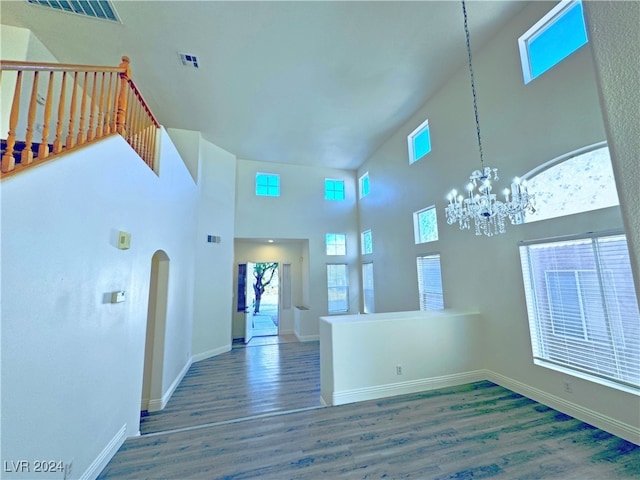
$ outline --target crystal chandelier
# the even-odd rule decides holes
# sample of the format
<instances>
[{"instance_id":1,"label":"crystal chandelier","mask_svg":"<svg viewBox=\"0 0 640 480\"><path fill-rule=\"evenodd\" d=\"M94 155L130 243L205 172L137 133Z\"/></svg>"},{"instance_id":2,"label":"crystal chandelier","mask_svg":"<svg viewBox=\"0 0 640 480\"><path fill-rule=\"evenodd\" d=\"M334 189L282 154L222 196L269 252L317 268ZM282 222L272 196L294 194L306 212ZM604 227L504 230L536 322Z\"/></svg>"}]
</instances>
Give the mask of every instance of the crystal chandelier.
<instances>
[{"instance_id":1,"label":"crystal chandelier","mask_svg":"<svg viewBox=\"0 0 640 480\"><path fill-rule=\"evenodd\" d=\"M522 181L516 177L511 185L511 190L504 188L504 201L498 200L496 194L492 192L492 182L498 180L497 168L485 167L484 164L480 130L469 34L465 1L462 0L462 5L472 93L477 137L481 168L472 172L466 187L467 196L460 194L454 189L447 196L449 203L445 211L448 224L458 223L461 229L469 229L472 220L475 226L475 234L491 236L500 233L505 233L505 219L508 218L513 225L523 223L525 213L534 213L534 195L528 192L526 181Z\"/></svg>"}]
</instances>

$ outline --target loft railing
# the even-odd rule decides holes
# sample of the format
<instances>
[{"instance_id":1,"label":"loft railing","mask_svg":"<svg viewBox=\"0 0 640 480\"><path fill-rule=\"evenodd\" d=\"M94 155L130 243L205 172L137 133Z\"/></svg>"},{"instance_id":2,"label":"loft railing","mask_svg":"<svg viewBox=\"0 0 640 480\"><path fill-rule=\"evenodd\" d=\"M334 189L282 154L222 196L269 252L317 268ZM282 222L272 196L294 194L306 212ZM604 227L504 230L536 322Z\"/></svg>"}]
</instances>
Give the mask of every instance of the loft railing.
<instances>
[{"instance_id":1,"label":"loft railing","mask_svg":"<svg viewBox=\"0 0 640 480\"><path fill-rule=\"evenodd\" d=\"M3 107L0 120L2 132L8 131L6 138L2 140L1 176L5 177L48 160L64 152L89 144L109 135L121 134L148 166L155 171L156 139L159 124L130 76L129 57L122 57L122 63L117 67L105 67L47 63L36 63L13 61L0 61ZM12 106L7 118L4 104Z\"/></svg>"}]
</instances>

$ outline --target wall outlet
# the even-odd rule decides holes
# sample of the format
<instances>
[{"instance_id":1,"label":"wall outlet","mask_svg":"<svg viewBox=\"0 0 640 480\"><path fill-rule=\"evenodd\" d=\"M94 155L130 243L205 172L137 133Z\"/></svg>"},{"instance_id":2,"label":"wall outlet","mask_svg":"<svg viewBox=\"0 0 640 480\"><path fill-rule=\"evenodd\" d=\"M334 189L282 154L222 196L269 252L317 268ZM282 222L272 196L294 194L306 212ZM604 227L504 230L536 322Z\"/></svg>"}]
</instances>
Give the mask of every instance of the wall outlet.
<instances>
[{"instance_id":1,"label":"wall outlet","mask_svg":"<svg viewBox=\"0 0 640 480\"><path fill-rule=\"evenodd\" d=\"M397 365L396 368L396 374L398 375L402 375L403 373L403 369L402 365Z\"/></svg>"},{"instance_id":2,"label":"wall outlet","mask_svg":"<svg viewBox=\"0 0 640 480\"><path fill-rule=\"evenodd\" d=\"M568 393L573 393L573 391L571 383L569 381L565 381L563 382L564 386L564 390Z\"/></svg>"}]
</instances>

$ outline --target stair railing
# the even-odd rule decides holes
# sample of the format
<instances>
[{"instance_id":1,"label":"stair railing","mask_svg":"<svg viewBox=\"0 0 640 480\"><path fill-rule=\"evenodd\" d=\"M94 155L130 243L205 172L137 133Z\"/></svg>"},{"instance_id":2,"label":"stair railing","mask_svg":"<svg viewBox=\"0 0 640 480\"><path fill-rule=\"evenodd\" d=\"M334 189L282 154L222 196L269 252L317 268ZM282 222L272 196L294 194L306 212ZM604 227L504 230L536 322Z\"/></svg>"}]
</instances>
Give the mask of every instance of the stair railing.
<instances>
[{"instance_id":1,"label":"stair railing","mask_svg":"<svg viewBox=\"0 0 640 480\"><path fill-rule=\"evenodd\" d=\"M89 144L109 135L120 134L152 170L156 171L155 165L158 122L131 78L129 57L123 56L119 67L108 67L12 61L0 61L0 71L3 87L11 89L12 78L6 72L11 72L15 77L9 117L1 117L3 131L8 126L7 139L2 141L4 151L1 162L0 175L4 177L50 159L64 152Z\"/></svg>"}]
</instances>

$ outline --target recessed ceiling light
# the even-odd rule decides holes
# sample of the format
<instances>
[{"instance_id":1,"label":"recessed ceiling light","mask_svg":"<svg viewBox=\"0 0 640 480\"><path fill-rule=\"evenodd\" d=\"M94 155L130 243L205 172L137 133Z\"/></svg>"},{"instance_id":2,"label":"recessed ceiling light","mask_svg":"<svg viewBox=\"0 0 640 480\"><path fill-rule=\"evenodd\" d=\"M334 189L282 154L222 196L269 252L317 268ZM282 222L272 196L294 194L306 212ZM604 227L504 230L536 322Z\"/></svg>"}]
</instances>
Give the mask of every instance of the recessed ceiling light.
<instances>
[{"instance_id":1,"label":"recessed ceiling light","mask_svg":"<svg viewBox=\"0 0 640 480\"><path fill-rule=\"evenodd\" d=\"M269 238L268 243L274 243L274 240L270 239Z\"/></svg>"}]
</instances>

